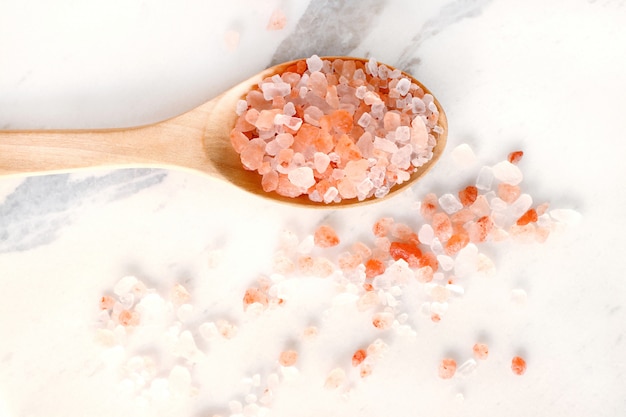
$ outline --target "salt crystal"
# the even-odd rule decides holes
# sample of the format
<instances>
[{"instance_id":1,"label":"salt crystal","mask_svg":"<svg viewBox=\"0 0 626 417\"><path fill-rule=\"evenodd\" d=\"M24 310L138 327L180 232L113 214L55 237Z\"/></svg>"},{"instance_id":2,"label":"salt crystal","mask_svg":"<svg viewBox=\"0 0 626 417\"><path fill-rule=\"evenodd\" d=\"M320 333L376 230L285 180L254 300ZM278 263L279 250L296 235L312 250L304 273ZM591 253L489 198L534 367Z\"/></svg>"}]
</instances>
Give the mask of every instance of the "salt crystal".
<instances>
[{"instance_id":1,"label":"salt crystal","mask_svg":"<svg viewBox=\"0 0 626 417\"><path fill-rule=\"evenodd\" d=\"M464 288L458 285L454 284L446 284L445 288L449 291L455 295L460 296L462 296L464 293Z\"/></svg>"},{"instance_id":2,"label":"salt crystal","mask_svg":"<svg viewBox=\"0 0 626 417\"><path fill-rule=\"evenodd\" d=\"M371 75L377 76L378 74L378 64L376 60L372 58L370 58L365 67L368 73Z\"/></svg>"},{"instance_id":3,"label":"salt crystal","mask_svg":"<svg viewBox=\"0 0 626 417\"><path fill-rule=\"evenodd\" d=\"M325 203L329 203L333 202L336 197L338 196L339 192L337 188L333 186L332 186L328 188L323 197L323 199Z\"/></svg>"},{"instance_id":4,"label":"salt crystal","mask_svg":"<svg viewBox=\"0 0 626 417\"><path fill-rule=\"evenodd\" d=\"M443 315L448 311L449 306L447 302L439 302L433 301L431 304L430 308L432 313L442 316Z\"/></svg>"},{"instance_id":5,"label":"salt crystal","mask_svg":"<svg viewBox=\"0 0 626 417\"><path fill-rule=\"evenodd\" d=\"M580 213L574 210L568 209L556 209L548 211L548 213L555 221L569 225L573 226L579 223L582 217Z\"/></svg>"},{"instance_id":6,"label":"salt crystal","mask_svg":"<svg viewBox=\"0 0 626 417\"><path fill-rule=\"evenodd\" d=\"M275 9L272 13L269 19L266 29L270 31L282 30L286 25L286 17L283 11L279 9Z\"/></svg>"},{"instance_id":7,"label":"salt crystal","mask_svg":"<svg viewBox=\"0 0 626 417\"><path fill-rule=\"evenodd\" d=\"M522 305L526 304L527 300L527 292L522 289L513 289L511 292L511 301L516 304L518 305Z\"/></svg>"},{"instance_id":8,"label":"salt crystal","mask_svg":"<svg viewBox=\"0 0 626 417\"><path fill-rule=\"evenodd\" d=\"M181 322L185 322L191 319L193 312L193 306L189 304L183 304L178 308L177 313L177 317Z\"/></svg>"},{"instance_id":9,"label":"salt crystal","mask_svg":"<svg viewBox=\"0 0 626 417\"><path fill-rule=\"evenodd\" d=\"M133 289L139 282L137 278L133 276L126 276L119 280L113 289L114 293L119 296L125 294L131 293Z\"/></svg>"},{"instance_id":10,"label":"salt crystal","mask_svg":"<svg viewBox=\"0 0 626 417\"><path fill-rule=\"evenodd\" d=\"M396 144L386 139L378 137L375 137L374 142L374 148L392 154L398 151L398 148Z\"/></svg>"},{"instance_id":11,"label":"salt crystal","mask_svg":"<svg viewBox=\"0 0 626 417\"><path fill-rule=\"evenodd\" d=\"M369 126L372 120L372 119L371 115L367 112L364 112L361 116L357 122L357 124L365 129L366 128Z\"/></svg>"},{"instance_id":12,"label":"salt crystal","mask_svg":"<svg viewBox=\"0 0 626 417\"><path fill-rule=\"evenodd\" d=\"M510 214L515 221L531 208L533 202L532 197L528 194L521 194L518 198L510 207Z\"/></svg>"},{"instance_id":13,"label":"salt crystal","mask_svg":"<svg viewBox=\"0 0 626 417\"><path fill-rule=\"evenodd\" d=\"M384 106L378 94L372 91L367 91L364 95L363 100L367 105L382 104L384 108Z\"/></svg>"},{"instance_id":14,"label":"salt crystal","mask_svg":"<svg viewBox=\"0 0 626 417\"><path fill-rule=\"evenodd\" d=\"M455 275L460 278L467 276L473 273L477 270L478 254L478 250L475 245L470 243L459 251L455 260L455 264L454 269Z\"/></svg>"},{"instance_id":15,"label":"salt crystal","mask_svg":"<svg viewBox=\"0 0 626 417\"><path fill-rule=\"evenodd\" d=\"M411 105L412 111L415 114L422 114L424 113L426 109L426 105L424 103L421 99L417 97L413 97L411 101Z\"/></svg>"},{"instance_id":16,"label":"salt crystal","mask_svg":"<svg viewBox=\"0 0 626 417\"><path fill-rule=\"evenodd\" d=\"M487 166L483 166L480 170L477 177L476 182L476 187L481 190L486 191L490 190L491 188L494 177L493 169Z\"/></svg>"},{"instance_id":17,"label":"salt crystal","mask_svg":"<svg viewBox=\"0 0 626 417\"><path fill-rule=\"evenodd\" d=\"M276 82L264 82L259 85L263 94L264 99L270 101L276 97L284 97L288 95L291 91L291 85L284 82L279 78L280 81Z\"/></svg>"},{"instance_id":18,"label":"salt crystal","mask_svg":"<svg viewBox=\"0 0 626 417\"><path fill-rule=\"evenodd\" d=\"M408 142L411 138L411 134L410 127L408 126L400 126L396 129L395 134L395 140L401 143L405 143Z\"/></svg>"},{"instance_id":19,"label":"salt crystal","mask_svg":"<svg viewBox=\"0 0 626 417\"><path fill-rule=\"evenodd\" d=\"M493 166L493 173L494 177L503 182L508 184L515 185L519 184L523 180L523 175L519 167L505 160L500 162Z\"/></svg>"},{"instance_id":20,"label":"salt crystal","mask_svg":"<svg viewBox=\"0 0 626 417\"><path fill-rule=\"evenodd\" d=\"M475 164L476 160L476 156L471 148L468 144L461 144L452 150L451 156L455 164L460 168L466 168L470 167Z\"/></svg>"},{"instance_id":21,"label":"salt crystal","mask_svg":"<svg viewBox=\"0 0 626 417\"><path fill-rule=\"evenodd\" d=\"M434 231L431 225L429 224L423 224L419 230L418 234L418 238L420 242L426 245L430 245L432 242L433 237L434 239Z\"/></svg>"},{"instance_id":22,"label":"salt crystal","mask_svg":"<svg viewBox=\"0 0 626 417\"><path fill-rule=\"evenodd\" d=\"M334 368L329 374L324 384L325 388L330 390L337 389L345 383L347 379L345 371L341 368Z\"/></svg>"},{"instance_id":23,"label":"salt crystal","mask_svg":"<svg viewBox=\"0 0 626 417\"><path fill-rule=\"evenodd\" d=\"M215 337L219 334L219 332L215 323L211 322L206 322L199 326L199 332L202 337L207 340L213 339Z\"/></svg>"},{"instance_id":24,"label":"salt crystal","mask_svg":"<svg viewBox=\"0 0 626 417\"><path fill-rule=\"evenodd\" d=\"M303 239L300 243L296 249L298 253L303 254L307 254L311 252L314 246L314 239L313 235L309 235Z\"/></svg>"},{"instance_id":25,"label":"salt crystal","mask_svg":"<svg viewBox=\"0 0 626 417\"><path fill-rule=\"evenodd\" d=\"M191 391L191 376L189 371L187 368L177 365L171 370L168 380L169 386L169 390L174 396L183 397L188 396Z\"/></svg>"},{"instance_id":26,"label":"salt crystal","mask_svg":"<svg viewBox=\"0 0 626 417\"><path fill-rule=\"evenodd\" d=\"M456 212L463 208L462 204L457 198L457 197L450 193L448 193L441 196L438 201L440 206L446 213L451 214Z\"/></svg>"},{"instance_id":27,"label":"salt crystal","mask_svg":"<svg viewBox=\"0 0 626 417\"><path fill-rule=\"evenodd\" d=\"M240 100L237 102L236 109L236 113L237 115L241 115L245 113L248 108L248 104L246 100Z\"/></svg>"},{"instance_id":28,"label":"salt crystal","mask_svg":"<svg viewBox=\"0 0 626 417\"><path fill-rule=\"evenodd\" d=\"M449 256L445 255L438 255L437 258L440 267L445 271L447 271L451 270L454 266L454 259ZM421 239L420 237L420 241L422 241Z\"/></svg>"},{"instance_id":29,"label":"salt crystal","mask_svg":"<svg viewBox=\"0 0 626 417\"><path fill-rule=\"evenodd\" d=\"M489 277L495 275L495 265L492 260L483 253L479 253L477 257L477 271L482 273Z\"/></svg>"},{"instance_id":30,"label":"salt crystal","mask_svg":"<svg viewBox=\"0 0 626 417\"><path fill-rule=\"evenodd\" d=\"M409 91L411 84L410 80L406 78L401 78L396 85L396 89L400 94L401 96L405 96Z\"/></svg>"},{"instance_id":31,"label":"salt crystal","mask_svg":"<svg viewBox=\"0 0 626 417\"><path fill-rule=\"evenodd\" d=\"M463 363L458 369L457 372L462 376L466 377L473 373L476 369L478 365L475 359L469 359Z\"/></svg>"},{"instance_id":32,"label":"salt crystal","mask_svg":"<svg viewBox=\"0 0 626 417\"><path fill-rule=\"evenodd\" d=\"M310 72L314 72L322 70L323 66L323 62L320 58L320 57L316 55L312 55L311 57L306 59L307 67Z\"/></svg>"},{"instance_id":33,"label":"salt crystal","mask_svg":"<svg viewBox=\"0 0 626 417\"><path fill-rule=\"evenodd\" d=\"M296 186L302 188L307 189L315 184L315 180L313 170L309 167L304 166L291 170L288 174L288 178L291 183Z\"/></svg>"},{"instance_id":34,"label":"salt crystal","mask_svg":"<svg viewBox=\"0 0 626 417\"><path fill-rule=\"evenodd\" d=\"M405 145L400 147L397 151L392 154L390 162L399 168L405 170L409 168L411 164L411 160L412 146L410 145ZM409 178L398 178L398 183L402 182Z\"/></svg>"},{"instance_id":35,"label":"salt crystal","mask_svg":"<svg viewBox=\"0 0 626 417\"><path fill-rule=\"evenodd\" d=\"M364 98L365 94L368 90L366 86L358 86L355 91L355 95L358 99L362 100Z\"/></svg>"}]
</instances>

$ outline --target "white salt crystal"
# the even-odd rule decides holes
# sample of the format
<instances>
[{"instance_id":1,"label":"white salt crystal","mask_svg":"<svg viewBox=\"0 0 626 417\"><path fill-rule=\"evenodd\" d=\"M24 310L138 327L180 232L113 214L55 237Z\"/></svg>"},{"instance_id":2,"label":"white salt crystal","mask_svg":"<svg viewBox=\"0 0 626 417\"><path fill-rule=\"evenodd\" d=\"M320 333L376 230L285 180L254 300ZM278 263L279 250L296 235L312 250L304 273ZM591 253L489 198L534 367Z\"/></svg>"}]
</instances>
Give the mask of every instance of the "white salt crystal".
<instances>
[{"instance_id":1,"label":"white salt crystal","mask_svg":"<svg viewBox=\"0 0 626 417\"><path fill-rule=\"evenodd\" d=\"M431 304L430 309L432 313L439 315L444 315L447 311L449 306L447 302L439 302L433 301Z\"/></svg>"},{"instance_id":2,"label":"white salt crystal","mask_svg":"<svg viewBox=\"0 0 626 417\"><path fill-rule=\"evenodd\" d=\"M381 80L385 80L388 79L391 72L391 70L386 66L382 64L378 66L378 76Z\"/></svg>"},{"instance_id":3,"label":"white salt crystal","mask_svg":"<svg viewBox=\"0 0 626 417\"><path fill-rule=\"evenodd\" d=\"M473 373L476 369L478 365L476 361L476 360L470 358L458 367L457 372L460 375L465 377L468 376Z\"/></svg>"},{"instance_id":4,"label":"white salt crystal","mask_svg":"<svg viewBox=\"0 0 626 417\"><path fill-rule=\"evenodd\" d=\"M384 105L381 100L378 94L372 91L367 91L364 95L363 100L367 105L382 104Z\"/></svg>"},{"instance_id":5,"label":"white salt crystal","mask_svg":"<svg viewBox=\"0 0 626 417\"><path fill-rule=\"evenodd\" d=\"M416 114L422 114L424 113L426 109L426 105L425 104L421 99L417 97L413 97L411 101L411 108L413 113Z\"/></svg>"},{"instance_id":6,"label":"white salt crystal","mask_svg":"<svg viewBox=\"0 0 626 417\"><path fill-rule=\"evenodd\" d=\"M283 114L287 115L288 116L293 116L296 114L295 105L292 103L294 102L288 102L284 105L283 110Z\"/></svg>"},{"instance_id":7,"label":"white salt crystal","mask_svg":"<svg viewBox=\"0 0 626 417\"><path fill-rule=\"evenodd\" d=\"M362 100L368 90L366 86L362 85L364 86L358 86L355 91L355 96L360 100Z\"/></svg>"},{"instance_id":8,"label":"white salt crystal","mask_svg":"<svg viewBox=\"0 0 626 417\"><path fill-rule=\"evenodd\" d=\"M140 282L136 277L132 276L126 276L119 280L115 286L114 285L113 292L118 296L132 292L134 286Z\"/></svg>"},{"instance_id":9,"label":"white salt crystal","mask_svg":"<svg viewBox=\"0 0 626 417\"><path fill-rule=\"evenodd\" d=\"M555 210L550 210L548 214L549 214L551 218L558 222L573 226L579 223L582 218L581 213L571 209L553 209Z\"/></svg>"},{"instance_id":10,"label":"white salt crystal","mask_svg":"<svg viewBox=\"0 0 626 417\"><path fill-rule=\"evenodd\" d=\"M385 102L384 104L381 100L380 102L376 102L371 105L371 108L370 113L372 116L378 120L382 119L384 115L384 111L386 107Z\"/></svg>"},{"instance_id":11,"label":"white salt crystal","mask_svg":"<svg viewBox=\"0 0 626 417\"><path fill-rule=\"evenodd\" d=\"M511 301L516 304L518 305L522 305L526 304L527 300L527 292L522 289L513 289L511 292Z\"/></svg>"},{"instance_id":12,"label":"white salt crystal","mask_svg":"<svg viewBox=\"0 0 626 417\"><path fill-rule=\"evenodd\" d=\"M442 209L448 214L452 214L458 211L464 207L457 197L450 193L446 193L441 196L438 201Z\"/></svg>"},{"instance_id":13,"label":"white salt crystal","mask_svg":"<svg viewBox=\"0 0 626 417\"><path fill-rule=\"evenodd\" d=\"M297 248L297 252L301 254L307 254L311 252L314 246L314 237L313 235L309 235L303 239L300 243Z\"/></svg>"},{"instance_id":14,"label":"white salt crystal","mask_svg":"<svg viewBox=\"0 0 626 417\"><path fill-rule=\"evenodd\" d=\"M440 266L444 271L448 271L452 269L454 265L454 259L449 256L445 255L438 255L437 258L438 261Z\"/></svg>"},{"instance_id":15,"label":"white salt crystal","mask_svg":"<svg viewBox=\"0 0 626 417\"><path fill-rule=\"evenodd\" d=\"M381 150L388 153L392 154L398 151L398 146L394 143L384 138L376 137L375 136L374 143L374 148Z\"/></svg>"},{"instance_id":16,"label":"white salt crystal","mask_svg":"<svg viewBox=\"0 0 626 417\"><path fill-rule=\"evenodd\" d=\"M320 152L315 152L314 157L314 167L317 172L322 173L326 171L330 163L330 158L326 153Z\"/></svg>"},{"instance_id":17,"label":"white salt crystal","mask_svg":"<svg viewBox=\"0 0 626 417\"><path fill-rule=\"evenodd\" d=\"M369 178L365 178L364 180L360 182L357 186L357 192L359 197L361 197L366 198L374 187L373 183Z\"/></svg>"},{"instance_id":18,"label":"white salt crystal","mask_svg":"<svg viewBox=\"0 0 626 417\"><path fill-rule=\"evenodd\" d=\"M336 197L337 197L339 193L337 188L333 186L332 186L328 188L323 197L323 199L325 203L329 203L333 202Z\"/></svg>"},{"instance_id":19,"label":"white salt crystal","mask_svg":"<svg viewBox=\"0 0 626 417\"><path fill-rule=\"evenodd\" d=\"M189 320L191 317L193 313L193 306L190 304L183 304L178 308L177 313L177 317L181 322L185 322Z\"/></svg>"},{"instance_id":20,"label":"white salt crystal","mask_svg":"<svg viewBox=\"0 0 626 417\"><path fill-rule=\"evenodd\" d=\"M241 115L246 112L246 111L248 107L247 101L242 99L237 102L236 109L236 113L237 115Z\"/></svg>"},{"instance_id":21,"label":"white salt crystal","mask_svg":"<svg viewBox=\"0 0 626 417\"><path fill-rule=\"evenodd\" d=\"M371 115L367 112L364 112L361 116L357 122L357 124L365 129L366 128L369 126L372 120L372 119Z\"/></svg>"},{"instance_id":22,"label":"white salt crystal","mask_svg":"<svg viewBox=\"0 0 626 417\"><path fill-rule=\"evenodd\" d=\"M508 184L515 185L519 184L523 180L523 175L519 167L505 160L500 162L493 166L493 173L494 177L503 182Z\"/></svg>"},{"instance_id":23,"label":"white salt crystal","mask_svg":"<svg viewBox=\"0 0 626 417\"><path fill-rule=\"evenodd\" d=\"M461 168L467 168L472 166L476 161L476 157L471 147L467 144L461 144L452 150L451 156L455 164L456 165Z\"/></svg>"},{"instance_id":24,"label":"white salt crystal","mask_svg":"<svg viewBox=\"0 0 626 417\"><path fill-rule=\"evenodd\" d=\"M323 62L320 58L320 57L316 55L312 55L311 57L306 59L307 67L310 72L314 72L322 70L323 66Z\"/></svg>"},{"instance_id":25,"label":"white salt crystal","mask_svg":"<svg viewBox=\"0 0 626 417\"><path fill-rule=\"evenodd\" d=\"M469 275L473 273L477 270L477 262L478 250L475 245L470 243L459 251L455 260L454 272L457 277L462 278Z\"/></svg>"},{"instance_id":26,"label":"white salt crystal","mask_svg":"<svg viewBox=\"0 0 626 417\"><path fill-rule=\"evenodd\" d=\"M493 169L487 166L483 166L480 170L477 177L476 182L476 187L480 190L486 191L491 189L492 183L494 178Z\"/></svg>"},{"instance_id":27,"label":"white salt crystal","mask_svg":"<svg viewBox=\"0 0 626 417\"><path fill-rule=\"evenodd\" d=\"M366 69L369 74L373 75L377 75L378 73L378 64L376 60L372 58L371 57L366 65Z\"/></svg>"},{"instance_id":28,"label":"white salt crystal","mask_svg":"<svg viewBox=\"0 0 626 417\"><path fill-rule=\"evenodd\" d=\"M420 228L418 232L418 238L421 243L428 245L430 245L434 236L434 230L430 224L423 224Z\"/></svg>"},{"instance_id":29,"label":"white salt crystal","mask_svg":"<svg viewBox=\"0 0 626 417\"><path fill-rule=\"evenodd\" d=\"M291 183L296 186L307 189L315 184L315 180L314 176L313 171L310 167L304 166L291 170L288 174L288 178Z\"/></svg>"},{"instance_id":30,"label":"white salt crystal","mask_svg":"<svg viewBox=\"0 0 626 417\"><path fill-rule=\"evenodd\" d=\"M410 80L406 78L401 78L396 85L396 89L400 94L401 96L405 96L409 91L411 84Z\"/></svg>"},{"instance_id":31,"label":"white salt crystal","mask_svg":"<svg viewBox=\"0 0 626 417\"><path fill-rule=\"evenodd\" d=\"M444 249L442 244L440 240L436 237L432 239L430 246L431 250L437 255L443 254L444 253Z\"/></svg>"},{"instance_id":32,"label":"white salt crystal","mask_svg":"<svg viewBox=\"0 0 626 417\"><path fill-rule=\"evenodd\" d=\"M215 337L219 334L219 332L215 323L213 322L206 322L199 326L199 332L202 337L207 340L213 339Z\"/></svg>"},{"instance_id":33,"label":"white salt crystal","mask_svg":"<svg viewBox=\"0 0 626 417\"><path fill-rule=\"evenodd\" d=\"M190 373L188 369L182 366L176 365L171 371L168 379L169 389L170 393L175 396L182 397L189 396L191 389L191 377Z\"/></svg>"},{"instance_id":34,"label":"white salt crystal","mask_svg":"<svg viewBox=\"0 0 626 417\"><path fill-rule=\"evenodd\" d=\"M411 138L411 134L410 127L408 126L400 126L396 129L395 134L395 140L401 143L405 143L408 142Z\"/></svg>"},{"instance_id":35,"label":"white salt crystal","mask_svg":"<svg viewBox=\"0 0 626 417\"><path fill-rule=\"evenodd\" d=\"M410 145L405 145L400 147L397 151L392 154L390 162L399 168L405 170L409 168L411 164L411 160L412 146ZM399 183L401 182L399 177ZM408 179L407 177L403 179Z\"/></svg>"},{"instance_id":36,"label":"white salt crystal","mask_svg":"<svg viewBox=\"0 0 626 417\"><path fill-rule=\"evenodd\" d=\"M261 90L263 94L264 99L269 101L276 97L282 96L283 97L287 96L291 91L291 85L282 81L279 76L278 80L281 81L271 82L265 82L260 84Z\"/></svg>"},{"instance_id":37,"label":"white salt crystal","mask_svg":"<svg viewBox=\"0 0 626 417\"><path fill-rule=\"evenodd\" d=\"M455 295L460 296L464 294L464 288L458 285L454 284L446 284L445 288L451 292L451 293Z\"/></svg>"},{"instance_id":38,"label":"white salt crystal","mask_svg":"<svg viewBox=\"0 0 626 417\"><path fill-rule=\"evenodd\" d=\"M525 193L520 195L516 201L512 203L509 210L512 217L515 220L519 218L531 208L533 202L532 198L529 194L525 194Z\"/></svg>"}]
</instances>

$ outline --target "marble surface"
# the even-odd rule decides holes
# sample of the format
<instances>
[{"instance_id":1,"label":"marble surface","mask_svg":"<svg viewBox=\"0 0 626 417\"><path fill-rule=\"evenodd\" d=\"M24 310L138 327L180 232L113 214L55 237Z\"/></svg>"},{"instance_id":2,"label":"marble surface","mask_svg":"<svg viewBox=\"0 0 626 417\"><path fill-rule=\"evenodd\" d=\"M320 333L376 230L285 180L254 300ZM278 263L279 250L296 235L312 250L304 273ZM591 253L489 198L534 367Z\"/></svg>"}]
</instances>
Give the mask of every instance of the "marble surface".
<instances>
[{"instance_id":1,"label":"marble surface","mask_svg":"<svg viewBox=\"0 0 626 417\"><path fill-rule=\"evenodd\" d=\"M486 249L498 268L488 285L468 281L466 291L439 325L417 324L415 338L405 343L396 336L383 379L356 387L349 398L317 393L295 380L269 415L395 415L530 416L618 416L626 414L626 335L624 234L626 127L626 2L619 0L572 0L322 1L236 0L218 3L202 0L184 2L144 1L3 0L0 4L0 129L91 128L132 126L159 121L186 111L271 64L310 55L346 55L372 57L413 74L434 92L446 110L450 125L448 148L442 159L423 181L399 196L373 205L341 210L311 210L276 204L201 175L160 169L97 170L46 176L0 178L0 416L49 416L168 415L167 408L140 406L117 394L118 373L93 342L98 299L123 276L134 275L160 289L179 281L190 286L202 314L239 308L242 291L268 269L282 229L291 229L304 238L323 222L333 224L346 242L366 237L374 219L390 215L409 223L415 219L415 203L429 192L453 192L475 176L478 165L497 163L512 150L523 149L524 187L537 201L582 213L582 220L539 244L493 244ZM242 366L216 372L224 385L177 406L177 416L228 415L228 402L237 399L229 390L255 362L233 360L233 355L254 355L249 346L284 342L287 336L269 327L224 357ZM491 342L494 357L469 377L442 381L436 377L437 360L444 354L460 355L481 335ZM360 336L342 333L322 352L330 362ZM475 150L477 165L460 169L451 152L465 142ZM530 365L521 378L503 370L513 352L522 352ZM266 31L269 16L279 7L288 19L284 30ZM522 288L529 298L523 308L512 307L508 294ZM230 30L241 34L235 50L227 48L223 35ZM322 312L313 300L301 300L303 311ZM384 385L387 391L367 391Z\"/></svg>"}]
</instances>

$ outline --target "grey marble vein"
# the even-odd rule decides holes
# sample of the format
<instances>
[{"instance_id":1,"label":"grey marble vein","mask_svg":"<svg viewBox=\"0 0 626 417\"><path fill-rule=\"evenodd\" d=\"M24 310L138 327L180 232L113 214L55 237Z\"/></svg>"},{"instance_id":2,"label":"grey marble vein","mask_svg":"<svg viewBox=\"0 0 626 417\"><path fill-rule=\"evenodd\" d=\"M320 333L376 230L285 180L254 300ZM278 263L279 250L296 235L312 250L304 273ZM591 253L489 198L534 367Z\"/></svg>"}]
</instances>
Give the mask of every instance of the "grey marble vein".
<instances>
[{"instance_id":1,"label":"grey marble vein","mask_svg":"<svg viewBox=\"0 0 626 417\"><path fill-rule=\"evenodd\" d=\"M167 171L155 169L124 169L113 171L102 176L90 176L76 180L69 174L62 174L27 178L8 196L0 207L0 253L26 250L53 242L63 228L72 224L75 209L86 203L96 200L112 201L126 198L144 189L161 183L167 175Z\"/></svg>"},{"instance_id":2,"label":"grey marble vein","mask_svg":"<svg viewBox=\"0 0 626 417\"><path fill-rule=\"evenodd\" d=\"M311 2L299 21L295 31L280 44L272 58L272 65L282 62L310 56L314 54L331 56L336 55L349 55L352 50L356 48L371 30L388 1L384 0L368 0L358 1L336 0L322 0Z\"/></svg>"},{"instance_id":3,"label":"grey marble vein","mask_svg":"<svg viewBox=\"0 0 626 417\"><path fill-rule=\"evenodd\" d=\"M416 51L422 44L438 34L447 27L465 19L479 16L483 11L493 0L457 0L443 6L436 16L426 21L416 35L411 39L403 50L396 66L410 73L415 73L417 67L420 63L420 58L415 56Z\"/></svg>"}]
</instances>

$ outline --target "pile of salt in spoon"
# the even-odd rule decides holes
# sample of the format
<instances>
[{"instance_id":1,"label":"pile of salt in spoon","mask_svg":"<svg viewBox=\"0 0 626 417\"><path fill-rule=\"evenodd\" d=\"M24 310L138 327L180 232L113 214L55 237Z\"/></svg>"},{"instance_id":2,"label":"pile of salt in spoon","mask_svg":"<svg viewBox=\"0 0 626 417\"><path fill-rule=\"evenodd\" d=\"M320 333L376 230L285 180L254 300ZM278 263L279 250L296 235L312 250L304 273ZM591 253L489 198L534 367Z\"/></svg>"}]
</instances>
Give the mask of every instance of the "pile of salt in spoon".
<instances>
[{"instance_id":1,"label":"pile of salt in spoon","mask_svg":"<svg viewBox=\"0 0 626 417\"><path fill-rule=\"evenodd\" d=\"M240 156L244 168L260 173L263 190L289 197L307 196L312 202L337 203L344 199L356 199L360 201L373 197L385 197L392 187L410 179L412 173L432 159L438 135L443 134L443 128L437 125L439 113L433 97L400 71L378 63L374 60L323 59L315 55L307 59L298 61L281 73L265 79L238 102L236 111L239 116L230 136L233 147Z\"/></svg>"}]
</instances>

